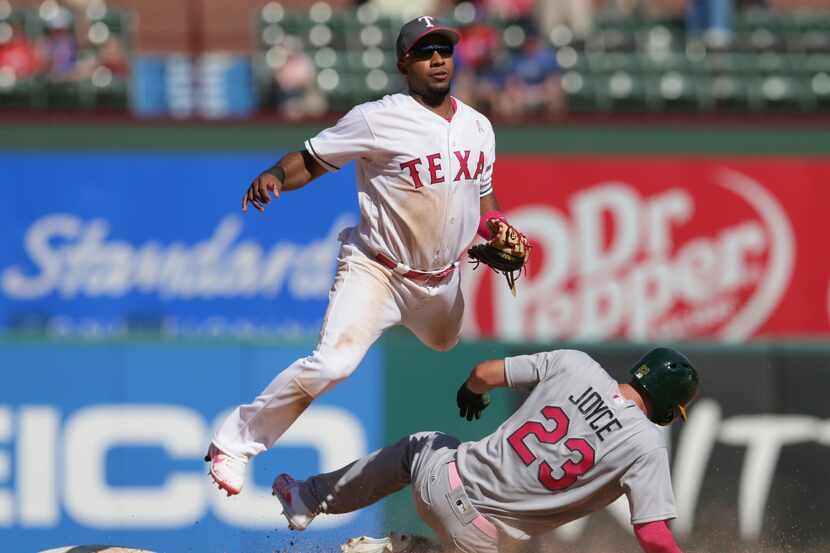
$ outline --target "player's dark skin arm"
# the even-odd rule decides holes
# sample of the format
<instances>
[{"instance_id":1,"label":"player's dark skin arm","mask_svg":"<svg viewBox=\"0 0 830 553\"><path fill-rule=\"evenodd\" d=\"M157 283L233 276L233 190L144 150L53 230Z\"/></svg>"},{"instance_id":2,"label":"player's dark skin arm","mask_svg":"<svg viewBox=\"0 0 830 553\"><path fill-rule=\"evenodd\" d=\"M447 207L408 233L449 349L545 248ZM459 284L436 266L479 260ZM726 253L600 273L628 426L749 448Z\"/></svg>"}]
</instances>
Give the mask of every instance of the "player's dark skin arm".
<instances>
[{"instance_id":1,"label":"player's dark skin arm","mask_svg":"<svg viewBox=\"0 0 830 553\"><path fill-rule=\"evenodd\" d=\"M480 198L480 215L484 216L483 215L491 211L500 211L500 209L494 193L492 192Z\"/></svg>"},{"instance_id":2,"label":"player's dark skin arm","mask_svg":"<svg viewBox=\"0 0 830 553\"><path fill-rule=\"evenodd\" d=\"M271 193L277 199L281 192L299 189L326 172L325 168L315 161L309 153L304 150L290 153L282 158L271 168L260 174L250 185L243 196L242 205L243 212L247 212L249 203L259 211L264 213L264 205L271 202ZM285 177L281 179L277 175L282 175Z\"/></svg>"}]
</instances>

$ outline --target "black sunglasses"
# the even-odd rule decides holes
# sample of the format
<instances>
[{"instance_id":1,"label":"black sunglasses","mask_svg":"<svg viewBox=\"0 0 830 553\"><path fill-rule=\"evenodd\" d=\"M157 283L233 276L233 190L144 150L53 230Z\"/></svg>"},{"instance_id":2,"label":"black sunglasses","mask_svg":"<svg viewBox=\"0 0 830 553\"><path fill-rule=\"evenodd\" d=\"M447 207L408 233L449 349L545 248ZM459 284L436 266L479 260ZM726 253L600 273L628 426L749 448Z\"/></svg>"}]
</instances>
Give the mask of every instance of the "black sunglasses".
<instances>
[{"instance_id":1,"label":"black sunglasses","mask_svg":"<svg viewBox=\"0 0 830 553\"><path fill-rule=\"evenodd\" d=\"M452 56L454 51L454 45L450 43L427 43L429 44L417 45L411 49L409 55L418 60L424 60L431 59L435 51L443 58L447 58Z\"/></svg>"}]
</instances>

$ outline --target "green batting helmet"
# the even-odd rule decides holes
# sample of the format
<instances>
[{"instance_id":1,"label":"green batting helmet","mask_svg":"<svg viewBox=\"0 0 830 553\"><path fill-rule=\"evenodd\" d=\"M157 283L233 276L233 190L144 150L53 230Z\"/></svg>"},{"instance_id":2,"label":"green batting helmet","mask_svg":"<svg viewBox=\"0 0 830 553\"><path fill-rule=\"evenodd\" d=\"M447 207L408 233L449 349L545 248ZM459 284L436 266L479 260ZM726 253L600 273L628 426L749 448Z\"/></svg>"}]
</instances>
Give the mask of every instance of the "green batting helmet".
<instances>
[{"instance_id":1,"label":"green batting helmet","mask_svg":"<svg viewBox=\"0 0 830 553\"><path fill-rule=\"evenodd\" d=\"M684 422L686 418L685 406L696 396L699 381L697 372L685 355L671 348L660 347L652 350L645 354L630 370L633 385L644 393L651 400L652 410L650 421L660 425L668 425L678 414Z\"/></svg>"}]
</instances>

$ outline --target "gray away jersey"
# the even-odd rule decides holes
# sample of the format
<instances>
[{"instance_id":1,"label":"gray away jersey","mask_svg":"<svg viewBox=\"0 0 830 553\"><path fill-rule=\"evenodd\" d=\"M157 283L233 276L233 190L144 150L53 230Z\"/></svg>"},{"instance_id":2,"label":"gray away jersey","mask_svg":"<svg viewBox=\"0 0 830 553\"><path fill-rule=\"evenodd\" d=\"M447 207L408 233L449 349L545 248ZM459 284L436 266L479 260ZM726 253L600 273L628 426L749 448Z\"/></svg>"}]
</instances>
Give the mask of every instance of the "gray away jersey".
<instances>
[{"instance_id":1,"label":"gray away jersey","mask_svg":"<svg viewBox=\"0 0 830 553\"><path fill-rule=\"evenodd\" d=\"M620 396L617 382L587 354L572 350L558 350L538 354L512 357L505 360L506 379L511 388L532 390L522 406L493 433L477 442L466 442L458 448L458 468L470 497L479 510L509 535L517 539L540 534L605 507L625 493L630 503L632 524L676 518L669 468L668 454L659 430L633 402Z\"/></svg>"}]
</instances>

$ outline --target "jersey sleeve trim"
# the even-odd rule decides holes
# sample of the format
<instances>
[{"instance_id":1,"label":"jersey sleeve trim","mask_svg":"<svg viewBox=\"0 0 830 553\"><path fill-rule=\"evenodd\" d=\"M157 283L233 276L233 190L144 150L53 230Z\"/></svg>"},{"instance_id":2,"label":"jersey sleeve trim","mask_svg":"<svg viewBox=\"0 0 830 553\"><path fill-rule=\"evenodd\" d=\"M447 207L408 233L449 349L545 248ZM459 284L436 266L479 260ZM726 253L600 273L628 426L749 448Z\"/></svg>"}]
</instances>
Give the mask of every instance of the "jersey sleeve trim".
<instances>
[{"instance_id":1,"label":"jersey sleeve trim","mask_svg":"<svg viewBox=\"0 0 830 553\"><path fill-rule=\"evenodd\" d=\"M512 362L510 357L506 357L504 360L505 371L504 369L505 376L505 380L509 388L513 388L515 387L511 377L511 368L510 366Z\"/></svg>"},{"instance_id":2,"label":"jersey sleeve trim","mask_svg":"<svg viewBox=\"0 0 830 553\"><path fill-rule=\"evenodd\" d=\"M330 171L337 171L341 168L327 161L317 154L312 144L310 139L307 139L304 144L307 151L311 154L313 158L317 161L325 168Z\"/></svg>"},{"instance_id":3,"label":"jersey sleeve trim","mask_svg":"<svg viewBox=\"0 0 830 553\"><path fill-rule=\"evenodd\" d=\"M493 192L492 181L488 182L488 183L481 186L479 196L481 198L490 194Z\"/></svg>"}]
</instances>

